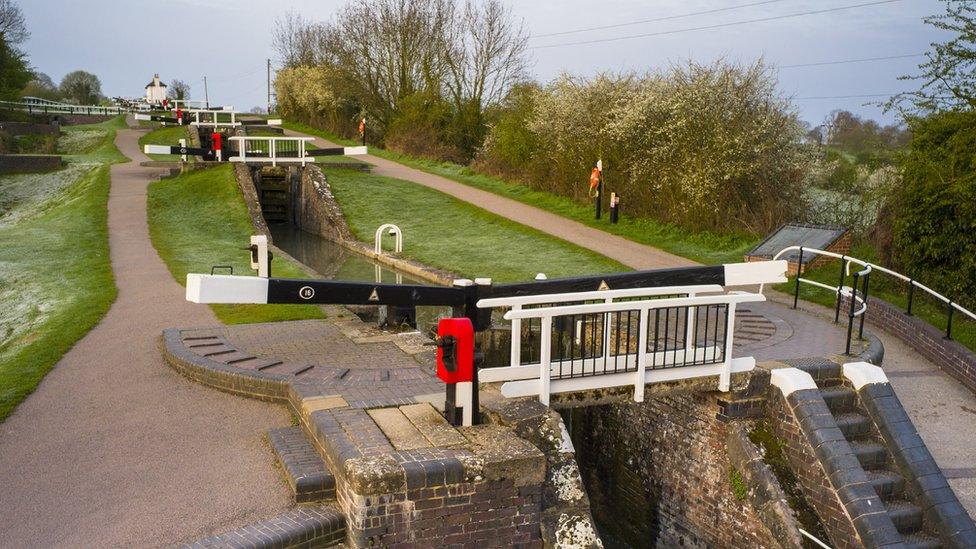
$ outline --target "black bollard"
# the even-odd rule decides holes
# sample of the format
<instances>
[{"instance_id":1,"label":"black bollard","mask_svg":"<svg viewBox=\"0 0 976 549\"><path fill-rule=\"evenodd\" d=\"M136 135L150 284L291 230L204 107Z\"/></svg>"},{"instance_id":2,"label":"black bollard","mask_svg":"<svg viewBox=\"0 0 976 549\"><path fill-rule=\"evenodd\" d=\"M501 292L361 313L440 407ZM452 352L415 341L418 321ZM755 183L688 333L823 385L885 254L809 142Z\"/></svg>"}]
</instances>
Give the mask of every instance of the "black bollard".
<instances>
[{"instance_id":1,"label":"black bollard","mask_svg":"<svg viewBox=\"0 0 976 549\"><path fill-rule=\"evenodd\" d=\"M611 193L610 204L610 220L611 224L617 224L619 219L619 203L620 197L615 193Z\"/></svg>"}]
</instances>

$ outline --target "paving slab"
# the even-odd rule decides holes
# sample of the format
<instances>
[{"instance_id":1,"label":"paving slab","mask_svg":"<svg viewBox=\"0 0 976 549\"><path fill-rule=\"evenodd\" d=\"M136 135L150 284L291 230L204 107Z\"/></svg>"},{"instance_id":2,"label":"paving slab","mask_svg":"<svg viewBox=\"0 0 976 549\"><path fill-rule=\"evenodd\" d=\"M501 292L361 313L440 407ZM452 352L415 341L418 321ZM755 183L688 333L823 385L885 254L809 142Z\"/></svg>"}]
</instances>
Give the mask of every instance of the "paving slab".
<instances>
[{"instance_id":1,"label":"paving slab","mask_svg":"<svg viewBox=\"0 0 976 549\"><path fill-rule=\"evenodd\" d=\"M465 444L466 440L430 403L423 403L401 406L400 410L413 424L433 446L448 447Z\"/></svg>"},{"instance_id":2,"label":"paving slab","mask_svg":"<svg viewBox=\"0 0 976 549\"><path fill-rule=\"evenodd\" d=\"M379 408L366 411L397 450L413 450L432 447L430 442L404 414L399 408Z\"/></svg>"}]
</instances>

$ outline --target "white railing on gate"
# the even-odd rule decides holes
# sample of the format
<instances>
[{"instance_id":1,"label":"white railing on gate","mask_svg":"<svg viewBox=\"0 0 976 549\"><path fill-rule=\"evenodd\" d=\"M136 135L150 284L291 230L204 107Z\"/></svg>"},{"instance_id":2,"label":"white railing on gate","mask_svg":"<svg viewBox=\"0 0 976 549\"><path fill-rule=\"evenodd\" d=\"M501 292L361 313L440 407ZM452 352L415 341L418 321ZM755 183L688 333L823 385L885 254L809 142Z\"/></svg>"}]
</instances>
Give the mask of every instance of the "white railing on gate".
<instances>
[{"instance_id":1,"label":"white railing on gate","mask_svg":"<svg viewBox=\"0 0 976 549\"><path fill-rule=\"evenodd\" d=\"M199 127L201 126L217 128L220 127L237 127L243 124L235 118L238 113L232 110L228 111L223 110L201 109L189 109L185 111L193 117L193 121L188 124ZM229 117L222 121L220 117L223 115Z\"/></svg>"},{"instance_id":2,"label":"white railing on gate","mask_svg":"<svg viewBox=\"0 0 976 549\"><path fill-rule=\"evenodd\" d=\"M507 397L538 395L541 402L548 405L550 394L591 389L634 385L634 401L643 401L645 383L719 375L719 390L728 391L732 373L751 370L756 362L751 357L731 359L736 304L765 301L764 295L738 292L703 296L698 294L723 291L720 285L696 285L692 286L645 288L484 299L478 302L478 308L511 307L504 317L512 321L511 364L507 367L479 369L479 382L504 382L501 393ZM552 359L552 327L554 318L580 315L602 315L601 357L560 359ZM649 351L649 317L655 310L680 308L685 311L684 346L680 361L676 351ZM723 346L698 346L696 312L700 306L727 306ZM611 313L636 312L639 316L636 348L634 353L611 354L609 320ZM521 335L522 321L537 318L541 323L538 363L521 365ZM601 360L605 366L608 360L614 361L614 373L599 373L596 364ZM621 358L624 370L636 370L621 372L617 371ZM587 301L603 301L596 303L573 304ZM647 369L649 363L658 367L652 370ZM533 305L546 305L538 308L524 308ZM568 369L568 377L561 375ZM686 297L661 297L679 295ZM554 373L560 378L553 380Z\"/></svg>"},{"instance_id":3,"label":"white railing on gate","mask_svg":"<svg viewBox=\"0 0 976 549\"><path fill-rule=\"evenodd\" d=\"M300 163L303 167L309 162L314 162L314 157L306 156L307 143L314 141L313 137L251 136L235 136L229 140L238 143L238 155L227 159L232 162L268 162L275 166L280 162L287 163ZM295 143L295 149L287 152L296 152L298 156L278 156L279 150L278 143ZM248 156L249 147L256 144L262 144L264 149L250 148L252 155Z\"/></svg>"}]
</instances>

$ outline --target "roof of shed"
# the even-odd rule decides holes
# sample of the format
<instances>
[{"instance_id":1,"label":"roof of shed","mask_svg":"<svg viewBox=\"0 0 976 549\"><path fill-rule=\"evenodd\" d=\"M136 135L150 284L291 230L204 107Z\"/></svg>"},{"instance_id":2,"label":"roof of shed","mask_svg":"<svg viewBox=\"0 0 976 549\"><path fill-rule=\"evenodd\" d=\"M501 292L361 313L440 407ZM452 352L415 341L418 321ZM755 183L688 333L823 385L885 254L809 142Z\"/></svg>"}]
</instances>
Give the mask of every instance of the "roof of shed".
<instances>
[{"instance_id":1,"label":"roof of shed","mask_svg":"<svg viewBox=\"0 0 976 549\"><path fill-rule=\"evenodd\" d=\"M825 250L847 232L846 228L838 226L797 223L788 223L781 226L746 255L750 257L771 258L784 248L791 246L800 246ZM779 258L796 262L799 258L799 251L792 251ZM807 263L815 258L815 254L804 254L803 263Z\"/></svg>"}]
</instances>

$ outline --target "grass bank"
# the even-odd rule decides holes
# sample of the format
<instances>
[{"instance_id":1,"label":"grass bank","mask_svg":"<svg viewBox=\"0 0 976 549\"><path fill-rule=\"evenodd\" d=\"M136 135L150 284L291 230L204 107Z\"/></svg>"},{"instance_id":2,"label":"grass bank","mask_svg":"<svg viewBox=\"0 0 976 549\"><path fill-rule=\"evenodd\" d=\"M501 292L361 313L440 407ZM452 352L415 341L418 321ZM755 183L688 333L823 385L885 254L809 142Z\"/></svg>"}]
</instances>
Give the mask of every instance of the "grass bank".
<instances>
[{"instance_id":1,"label":"grass bank","mask_svg":"<svg viewBox=\"0 0 976 549\"><path fill-rule=\"evenodd\" d=\"M124 119L118 117L106 123L62 128L57 148L68 164L59 170L42 174L14 174L0 177L0 422L8 417L70 348L98 323L114 301L116 294L108 248L107 205L110 182L109 164L126 160L114 145L115 130L124 126Z\"/></svg>"},{"instance_id":2,"label":"grass bank","mask_svg":"<svg viewBox=\"0 0 976 549\"><path fill-rule=\"evenodd\" d=\"M605 210L603 220L595 220L592 205L578 203L570 198L543 191L534 190L529 187L477 172L467 167L451 163L433 161L411 157L375 147L370 147L370 154L393 161L540 208L595 228L647 245L706 264L715 264L741 261L744 254L761 240L758 235L719 235L707 232L692 232L648 218L637 218L626 215L626 201L622 202L622 213L619 224L609 224L609 214ZM329 133L300 123L284 121L283 126L292 130L321 137L343 145L356 145L353 141L340 138ZM603 205L607 208L608 199Z\"/></svg>"},{"instance_id":3,"label":"grass bank","mask_svg":"<svg viewBox=\"0 0 976 549\"><path fill-rule=\"evenodd\" d=\"M209 273L213 265L231 265L235 274L251 274L247 252L243 250L254 232L247 209L238 189L231 165L224 165L186 173L174 178L160 180L150 185L148 193L148 212L150 235L154 246L172 274L181 284L185 284L187 273ZM221 322L232 324L323 318L324 314L319 307L308 305L211 305ZM280 257L273 262L275 276L288 277L306 277L300 267Z\"/></svg>"},{"instance_id":4,"label":"grass bank","mask_svg":"<svg viewBox=\"0 0 976 549\"><path fill-rule=\"evenodd\" d=\"M426 264L470 277L490 277L499 282L530 280L541 271L551 278L630 270L624 266L603 256L520 224L505 219L445 194L410 182L344 169L327 169L328 180L355 236L362 241L371 242L377 227L384 223L396 223L404 232L404 255Z\"/></svg>"},{"instance_id":5,"label":"grass bank","mask_svg":"<svg viewBox=\"0 0 976 549\"><path fill-rule=\"evenodd\" d=\"M907 284L876 270L870 277L868 297L870 314L870 300L881 299L906 311L908 301ZM936 300L923 291L916 289L913 299L913 314L941 330L945 331L947 323L947 309L945 304ZM957 311L953 317L952 337L976 353L976 323ZM806 272L804 278L835 286L840 282L840 260L833 260ZM800 298L832 308L836 305L836 293L801 282L800 291ZM862 244L852 248L851 256L868 262L877 262L877 254L873 246ZM795 278L791 278L790 282L774 286L784 293L793 294L795 289ZM847 311L841 310L841 321L846 322ZM853 282L851 277L846 277L844 285L850 286ZM923 284L932 287L931 281L919 280ZM852 272L858 270L856 265L852 265Z\"/></svg>"},{"instance_id":6,"label":"grass bank","mask_svg":"<svg viewBox=\"0 0 976 549\"><path fill-rule=\"evenodd\" d=\"M185 139L188 147L190 143L188 126L159 126L151 131L141 136L138 141L141 148L148 144L175 146L179 146L179 139ZM148 155L152 160L161 161L180 161L180 155L168 154L150 154ZM190 156L188 160L192 161L194 157Z\"/></svg>"}]
</instances>

